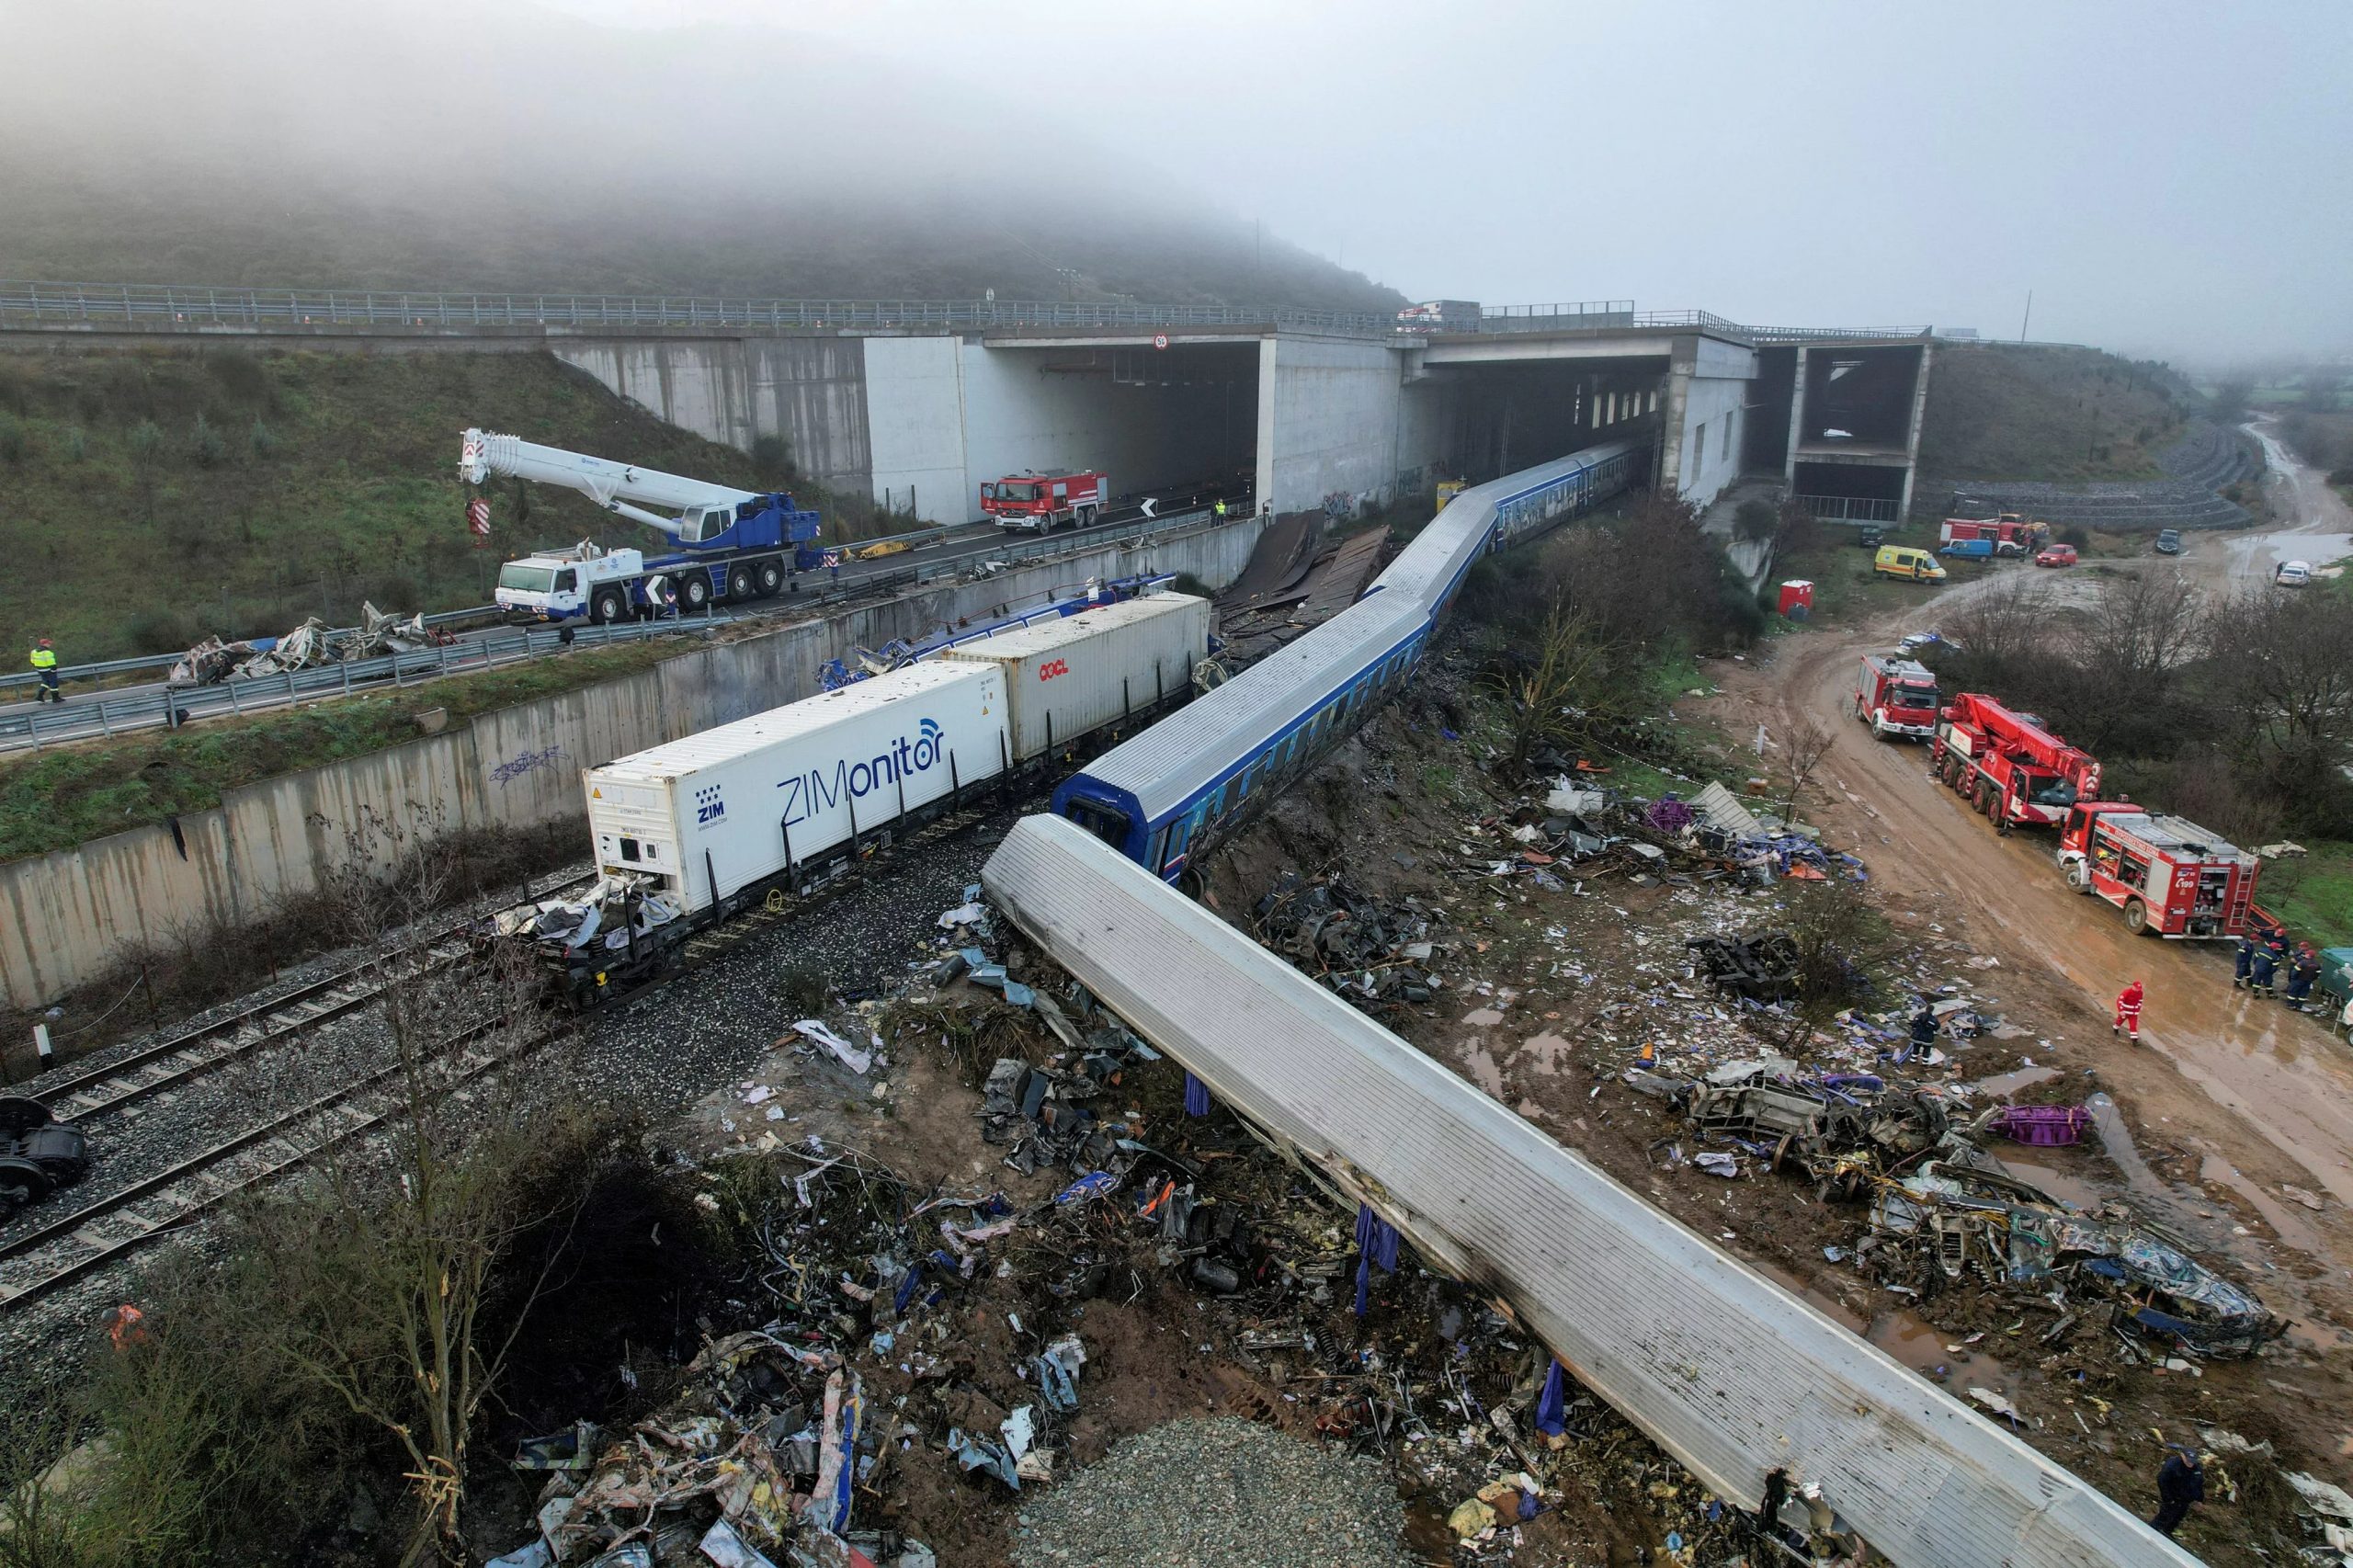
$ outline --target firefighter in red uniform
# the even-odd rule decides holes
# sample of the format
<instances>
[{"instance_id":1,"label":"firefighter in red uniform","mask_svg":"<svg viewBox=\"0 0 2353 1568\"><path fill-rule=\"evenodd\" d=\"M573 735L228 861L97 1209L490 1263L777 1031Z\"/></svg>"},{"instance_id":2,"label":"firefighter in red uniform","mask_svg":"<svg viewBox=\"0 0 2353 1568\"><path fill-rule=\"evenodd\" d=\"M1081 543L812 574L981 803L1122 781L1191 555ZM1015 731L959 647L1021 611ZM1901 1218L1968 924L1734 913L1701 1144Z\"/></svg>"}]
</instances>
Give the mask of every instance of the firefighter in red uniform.
<instances>
[{"instance_id":1,"label":"firefighter in red uniform","mask_svg":"<svg viewBox=\"0 0 2353 1568\"><path fill-rule=\"evenodd\" d=\"M2142 982L2135 978L2115 998L2115 1016L2111 1033L2121 1032L2126 1034L2131 1042L2137 1044L2139 1040L2139 1023L2143 1004L2144 989Z\"/></svg>"}]
</instances>

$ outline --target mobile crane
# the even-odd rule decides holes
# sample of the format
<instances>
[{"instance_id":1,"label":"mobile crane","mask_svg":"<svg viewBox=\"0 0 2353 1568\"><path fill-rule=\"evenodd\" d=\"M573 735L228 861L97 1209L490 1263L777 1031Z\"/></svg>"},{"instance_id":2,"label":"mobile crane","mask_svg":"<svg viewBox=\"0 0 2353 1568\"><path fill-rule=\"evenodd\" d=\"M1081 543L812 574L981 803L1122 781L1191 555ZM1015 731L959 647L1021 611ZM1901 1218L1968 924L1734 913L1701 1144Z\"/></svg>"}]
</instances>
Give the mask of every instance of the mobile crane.
<instances>
[{"instance_id":1,"label":"mobile crane","mask_svg":"<svg viewBox=\"0 0 2353 1568\"><path fill-rule=\"evenodd\" d=\"M2035 716L2011 710L1987 695L1961 692L1938 715L1931 766L1938 778L1966 796L1977 808L2006 829L2012 824L2058 825L2077 800L2096 800L2101 773L2098 759L2052 735Z\"/></svg>"},{"instance_id":2,"label":"mobile crane","mask_svg":"<svg viewBox=\"0 0 2353 1568\"><path fill-rule=\"evenodd\" d=\"M461 436L460 481L478 486L497 476L571 488L606 508L667 535L676 548L650 557L633 549L605 550L590 543L534 553L503 564L494 597L503 613L514 619L563 621L584 618L595 624L656 617L674 606L683 611L701 611L717 600L742 602L772 597L797 573L828 564L828 552L815 545L820 520L817 512L797 508L790 493L752 493L471 428Z\"/></svg>"}]
</instances>

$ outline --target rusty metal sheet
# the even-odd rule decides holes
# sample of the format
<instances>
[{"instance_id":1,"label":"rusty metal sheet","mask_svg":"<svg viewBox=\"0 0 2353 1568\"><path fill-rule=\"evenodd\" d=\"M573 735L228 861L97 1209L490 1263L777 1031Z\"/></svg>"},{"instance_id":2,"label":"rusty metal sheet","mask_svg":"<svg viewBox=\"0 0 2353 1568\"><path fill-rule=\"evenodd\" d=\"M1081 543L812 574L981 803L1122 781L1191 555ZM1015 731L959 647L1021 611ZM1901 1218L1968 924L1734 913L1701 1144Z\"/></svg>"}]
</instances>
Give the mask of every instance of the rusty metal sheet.
<instances>
[{"instance_id":1,"label":"rusty metal sheet","mask_svg":"<svg viewBox=\"0 0 2353 1568\"><path fill-rule=\"evenodd\" d=\"M1031 815L1015 827L983 872L989 893L1034 940L1157 1049L1176 1058L1226 1103L1396 1224L1429 1263L1500 1300L1589 1386L1720 1494L1757 1507L1771 1470L1811 1483L1884 1555L1908 1568L2194 1568L2195 1559L2081 1480L1668 1216L1396 1036L1062 818Z\"/></svg>"}]
</instances>

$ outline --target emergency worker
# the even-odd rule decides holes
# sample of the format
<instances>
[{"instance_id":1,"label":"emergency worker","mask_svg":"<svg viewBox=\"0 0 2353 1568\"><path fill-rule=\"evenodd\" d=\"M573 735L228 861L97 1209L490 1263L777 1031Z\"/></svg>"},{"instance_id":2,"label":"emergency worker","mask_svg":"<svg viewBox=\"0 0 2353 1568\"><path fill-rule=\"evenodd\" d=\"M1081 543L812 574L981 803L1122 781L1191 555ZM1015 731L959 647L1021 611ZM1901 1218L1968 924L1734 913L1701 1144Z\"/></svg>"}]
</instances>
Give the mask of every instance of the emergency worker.
<instances>
[{"instance_id":1,"label":"emergency worker","mask_svg":"<svg viewBox=\"0 0 2353 1568\"><path fill-rule=\"evenodd\" d=\"M2302 1012L2319 973L2320 962L2318 952L2309 940L2298 944L2293 956L2288 982L2287 1005L2291 1010Z\"/></svg>"},{"instance_id":2,"label":"emergency worker","mask_svg":"<svg viewBox=\"0 0 2353 1568\"><path fill-rule=\"evenodd\" d=\"M2204 1500L2203 1454L2188 1447L2173 1446L2159 1472L2158 1486L2161 1506L2156 1515L2149 1521L2153 1528L2170 1539L2186 1517L2190 1508Z\"/></svg>"},{"instance_id":3,"label":"emergency worker","mask_svg":"<svg viewBox=\"0 0 2353 1568\"><path fill-rule=\"evenodd\" d=\"M2252 934L2243 932L2237 941L2234 961L2234 990L2248 986L2254 954L2256 945Z\"/></svg>"},{"instance_id":4,"label":"emergency worker","mask_svg":"<svg viewBox=\"0 0 2353 1568\"><path fill-rule=\"evenodd\" d=\"M2144 998L2144 988L2142 981L2134 979L2120 993L2115 1001L2115 1015L2111 1033L2123 1032L2131 1043L2139 1043L2139 1024Z\"/></svg>"},{"instance_id":5,"label":"emergency worker","mask_svg":"<svg viewBox=\"0 0 2353 1568\"><path fill-rule=\"evenodd\" d=\"M57 666L57 657L49 637L40 637L29 655L29 665L40 677L40 688L36 695L36 701L62 703L63 699Z\"/></svg>"},{"instance_id":6,"label":"emergency worker","mask_svg":"<svg viewBox=\"0 0 2353 1568\"><path fill-rule=\"evenodd\" d=\"M2268 998L2275 995L2275 974L2279 956L2268 937L2258 942L2251 957L2250 990L2254 994Z\"/></svg>"}]
</instances>

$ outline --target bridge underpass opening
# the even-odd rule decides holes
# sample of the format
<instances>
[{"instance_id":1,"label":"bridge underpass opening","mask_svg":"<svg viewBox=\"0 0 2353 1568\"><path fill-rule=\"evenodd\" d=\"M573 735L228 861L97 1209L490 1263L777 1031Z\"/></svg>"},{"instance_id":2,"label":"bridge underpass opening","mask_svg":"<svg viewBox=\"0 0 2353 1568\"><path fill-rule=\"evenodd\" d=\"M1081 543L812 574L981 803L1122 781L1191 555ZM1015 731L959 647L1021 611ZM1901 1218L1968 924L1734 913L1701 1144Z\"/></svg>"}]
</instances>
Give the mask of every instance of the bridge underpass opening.
<instances>
[{"instance_id":1,"label":"bridge underpass opening","mask_svg":"<svg viewBox=\"0 0 2353 1568\"><path fill-rule=\"evenodd\" d=\"M1664 357L1643 357L1432 367L1430 378L1444 387L1449 413L1444 465L1451 476L1480 483L1606 442L1631 439L1655 444L1665 402L1668 362Z\"/></svg>"},{"instance_id":2,"label":"bridge underpass opening","mask_svg":"<svg viewBox=\"0 0 2353 1568\"><path fill-rule=\"evenodd\" d=\"M1904 464L1801 460L1796 464L1791 493L1813 516L1828 521L1892 524L1901 520L1907 471Z\"/></svg>"},{"instance_id":3,"label":"bridge underpass opening","mask_svg":"<svg viewBox=\"0 0 2353 1568\"><path fill-rule=\"evenodd\" d=\"M1245 500L1256 464L1260 350L1255 341L1131 346L987 347L967 350L964 381L966 506L978 517L977 485L1027 470L1100 470L1108 473L1114 503L1211 485L1227 486L1236 503Z\"/></svg>"}]
</instances>

